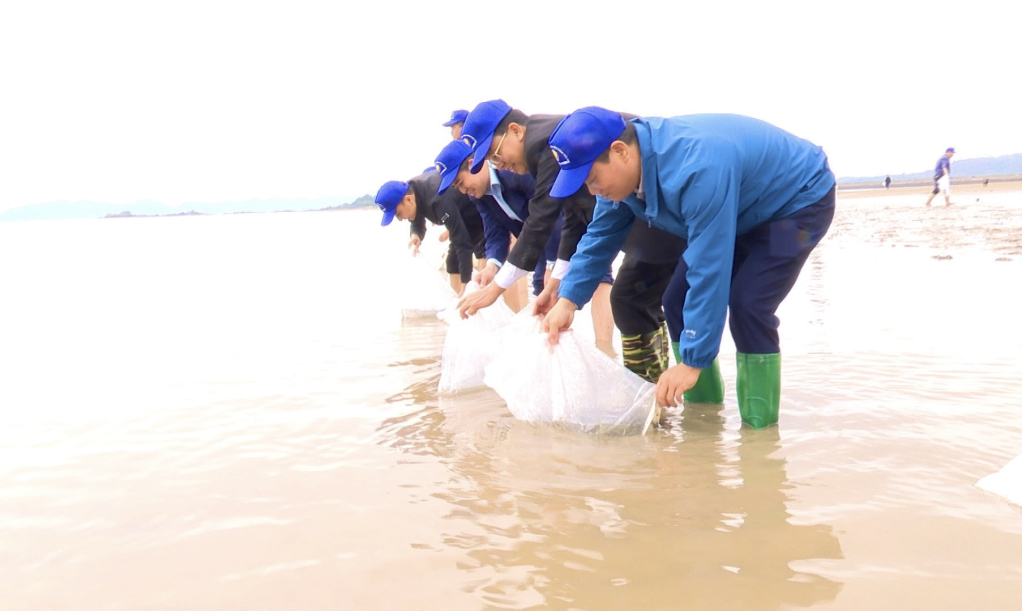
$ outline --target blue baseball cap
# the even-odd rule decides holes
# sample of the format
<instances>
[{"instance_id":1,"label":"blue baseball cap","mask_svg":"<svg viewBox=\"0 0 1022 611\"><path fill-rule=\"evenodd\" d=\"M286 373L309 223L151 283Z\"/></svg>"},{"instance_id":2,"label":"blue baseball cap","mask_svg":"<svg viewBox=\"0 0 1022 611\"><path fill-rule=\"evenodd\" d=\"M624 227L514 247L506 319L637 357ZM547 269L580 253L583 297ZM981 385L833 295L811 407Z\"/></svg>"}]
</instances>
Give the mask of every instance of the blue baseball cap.
<instances>
[{"instance_id":1,"label":"blue baseball cap","mask_svg":"<svg viewBox=\"0 0 1022 611\"><path fill-rule=\"evenodd\" d=\"M440 172L442 179L438 189L438 194L445 192L455 180L460 168L464 161L472 155L471 147L462 140L453 140L445 146L436 158L434 168Z\"/></svg>"},{"instance_id":2,"label":"blue baseball cap","mask_svg":"<svg viewBox=\"0 0 1022 611\"><path fill-rule=\"evenodd\" d=\"M950 147L946 149L946 152L955 153L955 149L952 147Z\"/></svg>"},{"instance_id":3,"label":"blue baseball cap","mask_svg":"<svg viewBox=\"0 0 1022 611\"><path fill-rule=\"evenodd\" d=\"M381 186L375 198L375 202L384 213L381 226L388 226L392 221L396 213L396 209L404 197L408 190L408 183L400 181L388 181Z\"/></svg>"},{"instance_id":4,"label":"blue baseball cap","mask_svg":"<svg viewBox=\"0 0 1022 611\"><path fill-rule=\"evenodd\" d=\"M580 189L585 182L594 162L616 140L620 137L626 126L625 121L620 114L600 107L591 106L576 110L561 120L548 139L548 145L560 167L558 174L550 191L550 197L568 197Z\"/></svg>"},{"instance_id":5,"label":"blue baseball cap","mask_svg":"<svg viewBox=\"0 0 1022 611\"><path fill-rule=\"evenodd\" d=\"M443 123L443 126L450 127L458 123L463 123L466 119L469 113L467 110L460 109L452 112L450 118L447 122Z\"/></svg>"},{"instance_id":6,"label":"blue baseball cap","mask_svg":"<svg viewBox=\"0 0 1022 611\"><path fill-rule=\"evenodd\" d=\"M502 120L513 110L507 103L500 99L479 103L468 115L462 128L461 140L468 144L473 153L480 153L475 155L471 168L473 174L478 173L486 159L486 155L492 143L494 132Z\"/></svg>"}]
</instances>

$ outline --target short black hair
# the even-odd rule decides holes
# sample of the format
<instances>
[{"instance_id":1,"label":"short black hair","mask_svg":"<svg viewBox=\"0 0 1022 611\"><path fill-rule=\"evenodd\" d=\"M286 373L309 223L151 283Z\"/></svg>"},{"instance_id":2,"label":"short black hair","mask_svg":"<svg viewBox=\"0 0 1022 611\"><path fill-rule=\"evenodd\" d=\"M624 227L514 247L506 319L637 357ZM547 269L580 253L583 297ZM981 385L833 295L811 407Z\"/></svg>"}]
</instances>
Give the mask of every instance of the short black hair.
<instances>
[{"instance_id":1,"label":"short black hair","mask_svg":"<svg viewBox=\"0 0 1022 611\"><path fill-rule=\"evenodd\" d=\"M637 136L634 124L630 121L626 121L625 127L622 133L616 138L627 145L630 145L637 142ZM597 162L605 163L609 161L609 147L594 161Z\"/></svg>"},{"instance_id":2,"label":"short black hair","mask_svg":"<svg viewBox=\"0 0 1022 611\"><path fill-rule=\"evenodd\" d=\"M522 111L517 109L512 109L501 121L495 129L494 132L494 136L501 136L506 133L511 123L516 123L522 126L528 120L529 116Z\"/></svg>"}]
</instances>

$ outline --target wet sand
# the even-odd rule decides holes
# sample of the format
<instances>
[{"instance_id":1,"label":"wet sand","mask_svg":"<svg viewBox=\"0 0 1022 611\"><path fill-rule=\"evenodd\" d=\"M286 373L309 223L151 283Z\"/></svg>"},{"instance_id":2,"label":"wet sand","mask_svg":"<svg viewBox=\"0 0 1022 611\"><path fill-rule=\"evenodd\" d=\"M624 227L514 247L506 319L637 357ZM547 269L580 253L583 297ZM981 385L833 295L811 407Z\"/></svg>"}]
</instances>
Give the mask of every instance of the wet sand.
<instances>
[{"instance_id":1,"label":"wet sand","mask_svg":"<svg viewBox=\"0 0 1022 611\"><path fill-rule=\"evenodd\" d=\"M1022 189L1022 181L991 183L985 188L980 182L952 186L952 206L946 206L942 195L936 196L929 207L924 206L930 191L917 186L870 189L840 189L838 195L841 208L827 237L831 241L848 241L896 247L920 247L940 250L935 256L953 257L957 248L967 252L986 250L1008 259L1022 256L1022 216L1017 205L1017 195Z\"/></svg>"}]
</instances>

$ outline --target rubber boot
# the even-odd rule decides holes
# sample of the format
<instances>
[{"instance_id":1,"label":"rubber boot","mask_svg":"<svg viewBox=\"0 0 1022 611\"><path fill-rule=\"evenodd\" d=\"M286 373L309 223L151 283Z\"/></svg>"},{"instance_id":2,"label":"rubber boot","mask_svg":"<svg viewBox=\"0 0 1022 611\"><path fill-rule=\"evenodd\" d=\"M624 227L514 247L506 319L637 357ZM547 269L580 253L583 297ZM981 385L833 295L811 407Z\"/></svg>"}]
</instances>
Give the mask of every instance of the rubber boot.
<instances>
[{"instance_id":1,"label":"rubber boot","mask_svg":"<svg viewBox=\"0 0 1022 611\"><path fill-rule=\"evenodd\" d=\"M737 368L737 394L740 414L743 422L755 429L761 429L778 422L781 380L781 357L780 353L770 354L749 354L738 352L736 356Z\"/></svg>"},{"instance_id":2,"label":"rubber boot","mask_svg":"<svg viewBox=\"0 0 1022 611\"><path fill-rule=\"evenodd\" d=\"M711 366L702 370L695 386L684 393L684 402L695 403L708 403L719 404L724 402L724 388L718 360L715 358ZM676 362L681 364L680 344L674 342L672 346Z\"/></svg>"},{"instance_id":3,"label":"rubber boot","mask_svg":"<svg viewBox=\"0 0 1022 611\"><path fill-rule=\"evenodd\" d=\"M651 383L656 383L660 376L666 369L668 365L666 330L662 327L655 331L646 334L630 335L621 334L623 363L626 368Z\"/></svg>"}]
</instances>

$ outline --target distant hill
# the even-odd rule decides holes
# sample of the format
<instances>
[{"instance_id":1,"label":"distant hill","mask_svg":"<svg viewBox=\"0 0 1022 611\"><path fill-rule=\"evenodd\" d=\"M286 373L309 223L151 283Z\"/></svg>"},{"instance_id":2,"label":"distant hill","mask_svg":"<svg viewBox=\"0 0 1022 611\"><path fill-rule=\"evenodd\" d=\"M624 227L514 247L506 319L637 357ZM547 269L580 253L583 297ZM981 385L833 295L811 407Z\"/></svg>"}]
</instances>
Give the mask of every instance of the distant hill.
<instances>
[{"instance_id":1,"label":"distant hill","mask_svg":"<svg viewBox=\"0 0 1022 611\"><path fill-rule=\"evenodd\" d=\"M1015 175L1022 175L1022 153L1002 156L971 159L952 160L952 178L958 178L992 176ZM899 182L922 179L930 179L933 175L933 168L919 172L891 175L892 180ZM842 177L838 179L838 184L849 183L875 183L883 181L886 175L853 177Z\"/></svg>"},{"instance_id":2,"label":"distant hill","mask_svg":"<svg viewBox=\"0 0 1022 611\"><path fill-rule=\"evenodd\" d=\"M260 213L290 211L337 210L361 207L374 206L373 197L368 194L355 199L336 196L311 199L254 199L230 202L204 203L192 202L174 206L151 200L143 200L124 205L87 201L57 201L32 204L12 209L0 214L0 221L83 219L111 217L154 216L198 214Z\"/></svg>"}]
</instances>

